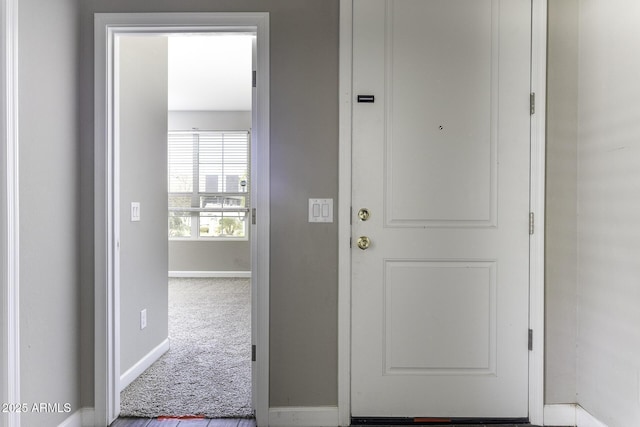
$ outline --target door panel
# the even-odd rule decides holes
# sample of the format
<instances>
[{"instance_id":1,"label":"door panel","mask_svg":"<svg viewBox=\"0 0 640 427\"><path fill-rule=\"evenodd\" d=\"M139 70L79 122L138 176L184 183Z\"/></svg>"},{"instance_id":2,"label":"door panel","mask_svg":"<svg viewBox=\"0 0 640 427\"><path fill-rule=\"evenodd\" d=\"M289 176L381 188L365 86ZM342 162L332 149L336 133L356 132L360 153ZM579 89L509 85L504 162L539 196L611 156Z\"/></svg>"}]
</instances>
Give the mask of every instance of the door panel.
<instances>
[{"instance_id":1,"label":"door panel","mask_svg":"<svg viewBox=\"0 0 640 427\"><path fill-rule=\"evenodd\" d=\"M453 374L495 374L495 273L495 262L469 261L397 261L385 260L384 297L385 327L385 374L429 375L442 373ZM414 329L416 325L421 325L420 340L415 340L413 335L404 332ZM457 301L453 307L449 301ZM431 343L440 343L436 347Z\"/></svg>"},{"instance_id":2,"label":"door panel","mask_svg":"<svg viewBox=\"0 0 640 427\"><path fill-rule=\"evenodd\" d=\"M364 251L354 244L352 259L352 415L359 417L427 417L525 418L528 410L528 272L530 33L531 0L356 0L354 4L353 83L354 95L374 95L374 103L353 103L353 239L368 235L372 244ZM371 214L364 222L357 215L359 208L368 208Z\"/></svg>"},{"instance_id":3,"label":"door panel","mask_svg":"<svg viewBox=\"0 0 640 427\"><path fill-rule=\"evenodd\" d=\"M390 7L385 18L387 29L385 40L389 61L385 78L387 91L385 118L387 124L386 187L386 210L389 224L406 226L447 225L461 221L495 224L495 153L497 114L492 107L497 106L497 74L498 46L497 10L480 1L465 2L463 12L443 1L421 1L409 7ZM409 182L419 183L420 193L416 194ZM421 194L429 194L428 198L416 197ZM416 135L421 143L415 144Z\"/></svg>"}]
</instances>

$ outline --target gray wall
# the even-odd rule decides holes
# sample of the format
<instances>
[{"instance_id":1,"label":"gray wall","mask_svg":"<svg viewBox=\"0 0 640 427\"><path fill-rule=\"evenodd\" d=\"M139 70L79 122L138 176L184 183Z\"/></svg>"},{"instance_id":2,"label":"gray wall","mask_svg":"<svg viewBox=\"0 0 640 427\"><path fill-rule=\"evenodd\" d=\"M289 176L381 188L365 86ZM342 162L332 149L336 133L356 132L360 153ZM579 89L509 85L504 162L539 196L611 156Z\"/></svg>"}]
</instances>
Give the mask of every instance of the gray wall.
<instances>
[{"instance_id":1,"label":"gray wall","mask_svg":"<svg viewBox=\"0 0 640 427\"><path fill-rule=\"evenodd\" d=\"M19 127L20 271L21 402L70 403L74 413L80 406L79 384L82 374L78 371L80 346L93 344L80 342L79 296L80 292L78 238L80 234L78 201L79 165L78 145L78 57L77 44L79 39L77 2L73 0L42 1L38 0L21 0L19 7ZM27 413L22 415L22 426L47 427L57 425L70 415L66 413ZM84 281L84 286L91 286L91 282ZM86 323L93 323L89 317Z\"/></svg>"},{"instance_id":2,"label":"gray wall","mask_svg":"<svg viewBox=\"0 0 640 427\"><path fill-rule=\"evenodd\" d=\"M121 373L125 372L168 337L168 277L167 205L168 201L166 188L167 178L167 86L168 82L167 39L163 37L136 37L120 37L119 69L120 147L120 307ZM130 220L130 202L139 202L141 206L141 219L137 223ZM140 330L140 311L147 309L147 328Z\"/></svg>"},{"instance_id":3,"label":"gray wall","mask_svg":"<svg viewBox=\"0 0 640 427\"><path fill-rule=\"evenodd\" d=\"M610 427L640 425L640 261L640 107L637 101L640 96L640 3L635 0L615 0L609 1L581 0L579 17L578 146L578 307L577 364L577 387L578 403Z\"/></svg>"},{"instance_id":4,"label":"gray wall","mask_svg":"<svg viewBox=\"0 0 640 427\"><path fill-rule=\"evenodd\" d=\"M82 315L87 325L93 325L93 313L89 307L93 301L93 110L93 12L243 11L270 11L271 141L271 328L270 405L275 406L320 406L337 404L337 224L308 224L308 197L337 198L338 176L338 0L218 0L162 0L139 2L124 0L84 0L80 2L81 20L81 133L83 144L81 150L82 251L81 256L82 301L87 303ZM81 391L84 405L93 406L93 336L90 328L83 328ZM306 241L313 241L314 245L302 245Z\"/></svg>"},{"instance_id":5,"label":"gray wall","mask_svg":"<svg viewBox=\"0 0 640 427\"><path fill-rule=\"evenodd\" d=\"M169 272L207 271L212 272L237 271L247 272L251 270L250 259L250 250L249 241L227 241L223 242L211 241L195 241L173 240L169 242Z\"/></svg>"},{"instance_id":6,"label":"gray wall","mask_svg":"<svg viewBox=\"0 0 640 427\"><path fill-rule=\"evenodd\" d=\"M57 117L50 125L72 127L75 96L74 42L81 39L81 138L79 179L81 212L79 230L71 206L53 214L62 223L45 230L23 228L23 335L33 341L24 345L23 391L27 397L41 392L54 399L79 399L72 384L80 380L83 405L93 406L93 50L93 12L208 11L271 11L271 135L272 147L271 406L315 406L336 404L337 232L335 225L311 226L305 222L307 197L337 197L337 65L338 1L186 0L157 0L152 3L123 0L86 0L81 2L80 37L76 37L70 2L21 1L21 92L21 115L26 122ZM630 255L638 253L637 196L639 162L637 118L638 80L638 5L632 0L599 1L579 0L579 15L572 0L550 0L549 139L549 187L547 301L547 400L552 403L576 401L611 426L637 425L639 354L637 264ZM26 178L27 170L43 167L48 180L73 187L75 181L75 136L70 129L53 136L56 148L44 143L44 127L22 125L24 194L35 194L35 178ZM49 326L52 317L65 334L46 357L27 346L44 347L43 334L34 331ZM80 236L81 347L75 340L78 325L69 319L76 316L77 283L71 270L77 269L75 236ZM59 307L37 302L39 295L32 289L45 279L52 284ZM53 379L43 384L40 374L51 359L58 369L52 375L66 375L65 381ZM37 216L40 205L22 194L22 216ZM73 370L74 348L80 350L81 375ZM52 267L53 275L33 268L43 260ZM570 220L574 198L579 216L578 227ZM577 356L572 361L573 331L577 334ZM576 102L572 105L576 77L580 76ZM76 194L71 190L65 199L73 206ZM46 166L48 158L55 158L60 166ZM308 247L297 242L311 240L316 243ZM571 123L576 115L579 120L576 129ZM46 154L34 151L33 146L46 150ZM577 167L577 185L571 182ZM579 31L579 44L575 44L575 31ZM51 316L38 317L42 309ZM570 243L577 233L575 249ZM42 86L53 79L57 84Z\"/></svg>"},{"instance_id":7,"label":"gray wall","mask_svg":"<svg viewBox=\"0 0 640 427\"><path fill-rule=\"evenodd\" d=\"M250 271L250 241L221 242L217 241L197 241L169 240L169 271ZM194 128L202 130L251 130L251 111L169 111L168 124L170 130L190 130Z\"/></svg>"},{"instance_id":8,"label":"gray wall","mask_svg":"<svg viewBox=\"0 0 640 427\"><path fill-rule=\"evenodd\" d=\"M545 368L546 372L545 403L576 403L576 365L577 301L576 295L577 257L577 140L578 10L578 0L551 0L548 5L548 59L547 90L546 229L545 313L546 337Z\"/></svg>"}]
</instances>

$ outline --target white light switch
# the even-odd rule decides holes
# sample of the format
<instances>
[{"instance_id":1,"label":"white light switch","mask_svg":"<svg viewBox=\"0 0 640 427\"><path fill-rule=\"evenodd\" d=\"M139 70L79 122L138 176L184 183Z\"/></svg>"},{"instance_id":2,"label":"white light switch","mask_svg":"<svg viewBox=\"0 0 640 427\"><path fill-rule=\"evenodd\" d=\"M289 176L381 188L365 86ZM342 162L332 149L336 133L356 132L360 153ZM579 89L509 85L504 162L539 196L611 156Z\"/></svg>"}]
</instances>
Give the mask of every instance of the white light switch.
<instances>
[{"instance_id":1,"label":"white light switch","mask_svg":"<svg viewBox=\"0 0 640 427\"><path fill-rule=\"evenodd\" d=\"M140 221L140 203L138 202L131 202L131 221Z\"/></svg>"},{"instance_id":2,"label":"white light switch","mask_svg":"<svg viewBox=\"0 0 640 427\"><path fill-rule=\"evenodd\" d=\"M146 328L147 326L147 309L143 309L140 313L140 329L142 330Z\"/></svg>"},{"instance_id":3,"label":"white light switch","mask_svg":"<svg viewBox=\"0 0 640 427\"><path fill-rule=\"evenodd\" d=\"M309 199L309 222L316 223L333 223L333 199Z\"/></svg>"}]
</instances>

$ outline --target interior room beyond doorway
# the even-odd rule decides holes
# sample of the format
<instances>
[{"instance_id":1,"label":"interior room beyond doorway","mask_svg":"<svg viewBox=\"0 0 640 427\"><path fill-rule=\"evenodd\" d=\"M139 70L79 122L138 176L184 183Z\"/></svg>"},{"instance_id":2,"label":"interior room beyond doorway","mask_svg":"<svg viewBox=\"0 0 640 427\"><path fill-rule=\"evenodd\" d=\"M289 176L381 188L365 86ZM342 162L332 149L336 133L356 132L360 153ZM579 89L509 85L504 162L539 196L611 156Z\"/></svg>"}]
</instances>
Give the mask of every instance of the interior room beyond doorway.
<instances>
[{"instance_id":1,"label":"interior room beyond doorway","mask_svg":"<svg viewBox=\"0 0 640 427\"><path fill-rule=\"evenodd\" d=\"M120 66L119 71L121 191L120 202L127 217L129 203L137 203L142 220L158 214L150 212L150 203L133 202L128 186L140 171L130 159L146 151L132 149L129 145L137 145L141 134L154 134L150 124L165 121L164 140L168 141L165 158L168 208L164 210L164 229L170 238L165 242L168 262L169 290L165 291L160 284L149 283L142 296L134 259L123 250L120 282L121 386L121 409L123 415L151 417L205 414L209 417L244 417L252 415L251 340L251 276L249 211L251 204L251 175L252 77L255 35L244 33L197 33L199 34L137 35L119 37ZM129 95L154 80L162 81L166 73L166 104L165 119L159 111L156 117L130 120L126 103ZM149 326L167 321L168 339L139 360L148 317ZM127 91L127 65L139 73L150 65L135 61L156 61L166 52L167 71L148 73L145 81L138 81L135 90ZM154 307L146 306L167 300L169 313L154 317ZM230 338L224 331L228 322L219 320L238 317L233 329L240 333ZM137 225L135 219L123 218L123 231ZM203 374L216 371L219 366L227 366L219 372L237 372L233 376ZM180 359L189 366L198 365L202 371L179 368ZM140 328L122 327L136 321L139 314ZM148 97L163 97L156 86ZM156 361L140 375L140 365ZM155 110L158 102L147 108L138 106L138 110ZM179 395L191 396L188 400L175 399ZM128 239L122 235L124 248Z\"/></svg>"}]
</instances>

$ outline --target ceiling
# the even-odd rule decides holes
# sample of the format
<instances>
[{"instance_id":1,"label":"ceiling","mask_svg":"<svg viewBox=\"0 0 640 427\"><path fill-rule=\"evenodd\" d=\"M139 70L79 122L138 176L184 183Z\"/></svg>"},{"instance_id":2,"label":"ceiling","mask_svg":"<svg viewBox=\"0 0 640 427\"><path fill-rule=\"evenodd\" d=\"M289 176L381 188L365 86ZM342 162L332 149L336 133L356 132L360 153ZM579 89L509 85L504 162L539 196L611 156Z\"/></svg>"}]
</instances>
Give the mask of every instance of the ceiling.
<instances>
[{"instance_id":1,"label":"ceiling","mask_svg":"<svg viewBox=\"0 0 640 427\"><path fill-rule=\"evenodd\" d=\"M169 82L168 106L170 111L251 111L252 83L252 47L255 36L247 34L229 33L210 33L208 34L194 34L172 35L168 37Z\"/></svg>"}]
</instances>

